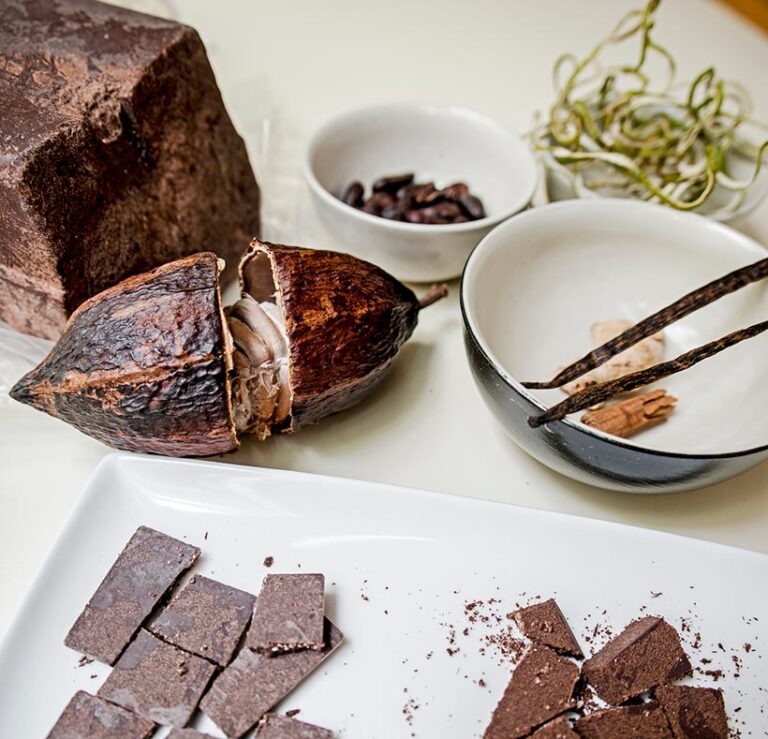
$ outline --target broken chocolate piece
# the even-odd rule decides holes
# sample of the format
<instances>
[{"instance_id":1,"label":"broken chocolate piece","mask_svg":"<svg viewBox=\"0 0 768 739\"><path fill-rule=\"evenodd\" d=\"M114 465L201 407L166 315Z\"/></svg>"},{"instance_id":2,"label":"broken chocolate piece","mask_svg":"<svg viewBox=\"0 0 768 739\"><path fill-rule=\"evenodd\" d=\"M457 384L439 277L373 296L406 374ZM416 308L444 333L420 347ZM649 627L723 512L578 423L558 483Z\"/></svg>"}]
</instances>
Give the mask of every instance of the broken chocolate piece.
<instances>
[{"instance_id":1,"label":"broken chocolate piece","mask_svg":"<svg viewBox=\"0 0 768 739\"><path fill-rule=\"evenodd\" d=\"M484 739L514 739L527 736L532 730L575 706L573 695L579 678L579 669L573 662L546 647L532 646L525 654L516 667L501 699L484 734Z\"/></svg>"},{"instance_id":2,"label":"broken chocolate piece","mask_svg":"<svg viewBox=\"0 0 768 739\"><path fill-rule=\"evenodd\" d=\"M47 0L43 2L0 2L0 318L21 332L52 338L59 336L70 312L86 299L122 279L205 248L213 248L229 262L231 276L246 242L259 232L259 193L243 142L228 117L202 42L193 28L92 0Z\"/></svg>"},{"instance_id":3,"label":"broken chocolate piece","mask_svg":"<svg viewBox=\"0 0 768 739\"><path fill-rule=\"evenodd\" d=\"M200 732L194 729L186 728L188 729L173 728L167 736L166 739L216 739L211 735Z\"/></svg>"},{"instance_id":4,"label":"broken chocolate piece","mask_svg":"<svg viewBox=\"0 0 768 739\"><path fill-rule=\"evenodd\" d=\"M664 714L658 703L654 702L640 704L600 710L577 720L575 726L578 735L584 739L674 739Z\"/></svg>"},{"instance_id":5,"label":"broken chocolate piece","mask_svg":"<svg viewBox=\"0 0 768 739\"><path fill-rule=\"evenodd\" d=\"M196 574L184 588L157 617L147 629L170 644L224 666L229 663L250 619L255 599L252 594Z\"/></svg>"},{"instance_id":6,"label":"broken chocolate piece","mask_svg":"<svg viewBox=\"0 0 768 739\"><path fill-rule=\"evenodd\" d=\"M89 739L146 739L155 731L155 724L124 709L83 691L78 691L72 698L48 735L46 739L78 739L87 737Z\"/></svg>"},{"instance_id":7,"label":"broken chocolate piece","mask_svg":"<svg viewBox=\"0 0 768 739\"><path fill-rule=\"evenodd\" d=\"M306 649L320 650L324 648L324 576L320 574L270 574L265 577L254 609L253 618L246 640L246 646L261 653L269 654Z\"/></svg>"},{"instance_id":8,"label":"broken chocolate piece","mask_svg":"<svg viewBox=\"0 0 768 739\"><path fill-rule=\"evenodd\" d=\"M164 642L142 629L123 654L98 692L98 696L110 701L159 724L183 727L188 723L215 671L215 666L207 660L185 652Z\"/></svg>"},{"instance_id":9,"label":"broken chocolate piece","mask_svg":"<svg viewBox=\"0 0 768 739\"><path fill-rule=\"evenodd\" d=\"M531 640L552 648L561 653L581 659L583 654L562 612L554 599L550 599L544 602L532 605L515 611L513 616L522 633Z\"/></svg>"},{"instance_id":10,"label":"broken chocolate piece","mask_svg":"<svg viewBox=\"0 0 768 739\"><path fill-rule=\"evenodd\" d=\"M326 648L321 651L307 650L276 655L270 657L259 654L247 648L241 650L230 665L216 678L200 704L201 709L221 728L228 737L240 737L252 728L268 711L288 694L339 646L343 638L342 634L331 622L325 619Z\"/></svg>"},{"instance_id":11,"label":"broken chocolate piece","mask_svg":"<svg viewBox=\"0 0 768 739\"><path fill-rule=\"evenodd\" d=\"M722 691L718 689L677 685L664 685L656 689L655 695L668 721L675 739L728 739L729 733Z\"/></svg>"},{"instance_id":12,"label":"broken chocolate piece","mask_svg":"<svg viewBox=\"0 0 768 739\"><path fill-rule=\"evenodd\" d=\"M118 557L65 638L65 645L88 656L109 664L114 663L156 604L186 570L190 568L200 554L200 549L142 525L136 531Z\"/></svg>"},{"instance_id":13,"label":"broken chocolate piece","mask_svg":"<svg viewBox=\"0 0 768 739\"><path fill-rule=\"evenodd\" d=\"M267 714L259 725L253 739L333 739L334 735L332 731L285 716L274 714Z\"/></svg>"},{"instance_id":14,"label":"broken chocolate piece","mask_svg":"<svg viewBox=\"0 0 768 739\"><path fill-rule=\"evenodd\" d=\"M583 676L601 698L612 704L617 705L663 683L691 675L691 665L681 645L678 634L672 626L660 617L648 616L631 623L616 637L583 664Z\"/></svg>"},{"instance_id":15,"label":"broken chocolate piece","mask_svg":"<svg viewBox=\"0 0 768 739\"><path fill-rule=\"evenodd\" d=\"M561 716L547 723L531 734L529 739L579 739L579 737L573 729L570 723L566 718Z\"/></svg>"}]
</instances>

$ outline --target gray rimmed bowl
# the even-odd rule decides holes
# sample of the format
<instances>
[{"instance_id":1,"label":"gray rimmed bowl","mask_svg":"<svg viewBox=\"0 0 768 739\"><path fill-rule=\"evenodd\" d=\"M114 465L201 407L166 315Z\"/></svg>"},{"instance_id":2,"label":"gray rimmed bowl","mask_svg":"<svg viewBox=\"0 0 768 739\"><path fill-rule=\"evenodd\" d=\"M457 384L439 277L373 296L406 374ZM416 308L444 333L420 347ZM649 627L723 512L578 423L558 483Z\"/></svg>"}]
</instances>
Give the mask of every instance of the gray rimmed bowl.
<instances>
[{"instance_id":1,"label":"gray rimmed bowl","mask_svg":"<svg viewBox=\"0 0 768 739\"><path fill-rule=\"evenodd\" d=\"M523 388L522 381L549 379L560 368L592 349L589 328L594 321L620 318L634 322L713 279L768 255L763 247L733 229L700 216L677 212L665 207L624 200L565 201L522 213L503 223L482 240L468 260L461 282L461 302L467 355L475 381L488 408L518 445L550 468L579 481L605 488L631 492L674 492L702 487L733 477L768 458L768 333L751 339L657 385L678 398L677 410L666 422L625 441L581 424L577 414L539 428L531 428L527 420L566 396L559 390L533 391ZM732 331L768 318L768 284L756 283L689 316L664 330L666 360Z\"/></svg>"}]
</instances>

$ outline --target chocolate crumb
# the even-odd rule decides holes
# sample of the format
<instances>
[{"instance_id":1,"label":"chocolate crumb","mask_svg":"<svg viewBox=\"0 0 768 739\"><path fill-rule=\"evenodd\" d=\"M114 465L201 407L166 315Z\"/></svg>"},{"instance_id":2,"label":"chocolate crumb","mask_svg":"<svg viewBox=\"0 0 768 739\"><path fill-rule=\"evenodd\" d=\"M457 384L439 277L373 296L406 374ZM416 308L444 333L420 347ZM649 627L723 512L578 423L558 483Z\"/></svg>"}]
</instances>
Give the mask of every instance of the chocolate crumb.
<instances>
[{"instance_id":1,"label":"chocolate crumb","mask_svg":"<svg viewBox=\"0 0 768 739\"><path fill-rule=\"evenodd\" d=\"M268 568L272 566L274 562L274 557L272 556L266 556L263 562L263 566Z\"/></svg>"}]
</instances>

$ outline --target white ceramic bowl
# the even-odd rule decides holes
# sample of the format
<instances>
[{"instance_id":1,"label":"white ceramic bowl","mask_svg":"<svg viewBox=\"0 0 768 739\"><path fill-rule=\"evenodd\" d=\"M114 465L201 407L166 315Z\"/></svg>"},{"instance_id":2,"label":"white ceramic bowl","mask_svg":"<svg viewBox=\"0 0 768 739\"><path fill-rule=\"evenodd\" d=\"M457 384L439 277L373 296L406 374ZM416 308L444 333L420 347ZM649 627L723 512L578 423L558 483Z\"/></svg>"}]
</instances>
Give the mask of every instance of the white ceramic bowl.
<instances>
[{"instance_id":1,"label":"white ceramic bowl","mask_svg":"<svg viewBox=\"0 0 768 739\"><path fill-rule=\"evenodd\" d=\"M304 170L319 217L337 242L331 246L375 263L402 280L420 282L451 279L459 275L469 254L484 235L500 222L527 207L536 187L537 169L534 157L528 146L519 136L492 120L474 112L454 107L413 104L391 104L359 109L339 115L318 128L312 136L306 151ZM337 197L351 182L358 180L365 185L367 195L373 182L381 176L413 171L418 182L434 181L438 187L463 180L484 203L487 217L473 222L444 225L421 225L389 220L365 213L341 202Z\"/></svg>"},{"instance_id":2,"label":"white ceramic bowl","mask_svg":"<svg viewBox=\"0 0 768 739\"><path fill-rule=\"evenodd\" d=\"M598 199L562 202L527 211L501 225L480 243L468 261L462 280L461 299L466 331L466 346L475 379L488 406L512 437L526 450L547 465L571 477L603 487L646 492L685 490L724 480L768 458L768 332L744 342L657 384L678 398L677 410L667 422L625 441L580 424L578 413L535 430L527 424L528 417L566 397L560 390L533 391L523 388L521 381L549 379L560 368L592 349L589 328L594 321L618 318L636 322L692 290L728 272L768 256L765 249L742 234L706 218L655 205L626 200ZM669 359L729 332L768 319L768 284L764 281L745 288L665 328L665 358Z\"/></svg>"}]
</instances>

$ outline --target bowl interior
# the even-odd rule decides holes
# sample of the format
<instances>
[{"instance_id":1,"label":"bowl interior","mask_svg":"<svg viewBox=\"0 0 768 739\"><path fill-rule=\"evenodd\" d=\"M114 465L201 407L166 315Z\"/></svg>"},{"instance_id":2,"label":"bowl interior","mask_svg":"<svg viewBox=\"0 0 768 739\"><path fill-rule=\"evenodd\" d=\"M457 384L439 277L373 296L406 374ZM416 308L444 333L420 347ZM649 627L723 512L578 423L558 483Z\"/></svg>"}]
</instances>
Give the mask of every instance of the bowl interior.
<instances>
[{"instance_id":1,"label":"bowl interior","mask_svg":"<svg viewBox=\"0 0 768 739\"><path fill-rule=\"evenodd\" d=\"M337 197L354 179L361 181L369 194L371 183L382 176L413 171L418 182L434 181L439 188L457 181L465 181L473 193L483 200L488 218L505 217L525 207L531 199L536 179L535 161L527 146L517 135L479 114L452 107L394 105L359 110L340 116L319 129L310 145L308 165L318 182L329 193Z\"/></svg>"},{"instance_id":2,"label":"bowl interior","mask_svg":"<svg viewBox=\"0 0 768 739\"><path fill-rule=\"evenodd\" d=\"M739 233L701 217L680 214L660 206L616 200L569 201L527 212L498 227L482 241L469 261L463 283L463 300L471 326L482 346L508 377L520 381L549 379L558 369L591 350L590 326L595 321L618 318L635 322L712 279L766 256L765 250ZM768 360L768 333L747 341L657 384L678 398L677 410L668 421L627 441L631 444L663 451L692 454L722 454L744 451L768 444L768 384L764 379ZM768 319L768 285L765 280L726 297L665 329L665 360L740 328ZM529 391L545 405L551 405L566 396L561 390ZM580 413L568 417L577 424Z\"/></svg>"}]
</instances>

